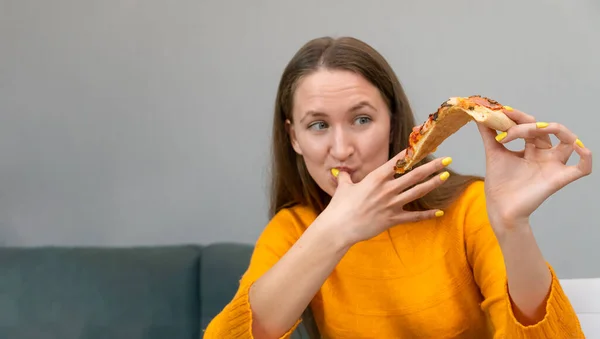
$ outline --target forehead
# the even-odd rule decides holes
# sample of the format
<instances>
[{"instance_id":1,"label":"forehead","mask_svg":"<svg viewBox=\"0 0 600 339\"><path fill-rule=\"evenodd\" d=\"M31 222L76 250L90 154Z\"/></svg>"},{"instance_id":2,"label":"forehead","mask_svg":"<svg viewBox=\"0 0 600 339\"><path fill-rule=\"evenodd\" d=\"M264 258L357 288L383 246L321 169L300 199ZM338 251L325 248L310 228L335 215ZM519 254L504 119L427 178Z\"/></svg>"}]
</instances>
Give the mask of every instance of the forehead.
<instances>
[{"instance_id":1,"label":"forehead","mask_svg":"<svg viewBox=\"0 0 600 339\"><path fill-rule=\"evenodd\" d=\"M363 77L356 73L350 71L340 70L328 70L324 69L313 73L303 78L299 81L294 94L294 105L293 110L294 120L301 118L308 111L318 111L333 114L344 111L360 102L365 101L371 105L379 109L385 108L385 103L378 89Z\"/></svg>"}]
</instances>

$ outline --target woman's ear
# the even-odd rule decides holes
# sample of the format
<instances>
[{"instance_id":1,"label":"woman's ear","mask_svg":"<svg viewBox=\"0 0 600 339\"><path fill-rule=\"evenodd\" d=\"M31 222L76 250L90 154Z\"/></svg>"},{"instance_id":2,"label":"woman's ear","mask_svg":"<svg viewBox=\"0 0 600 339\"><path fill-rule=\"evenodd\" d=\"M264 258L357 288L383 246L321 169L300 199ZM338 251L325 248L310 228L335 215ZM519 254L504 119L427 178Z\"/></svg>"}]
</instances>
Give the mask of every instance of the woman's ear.
<instances>
[{"instance_id":1,"label":"woman's ear","mask_svg":"<svg viewBox=\"0 0 600 339\"><path fill-rule=\"evenodd\" d=\"M296 153L302 155L302 152L297 140L296 134L293 126L289 119L286 119L285 124L285 129L290 139L290 142L292 146Z\"/></svg>"}]
</instances>

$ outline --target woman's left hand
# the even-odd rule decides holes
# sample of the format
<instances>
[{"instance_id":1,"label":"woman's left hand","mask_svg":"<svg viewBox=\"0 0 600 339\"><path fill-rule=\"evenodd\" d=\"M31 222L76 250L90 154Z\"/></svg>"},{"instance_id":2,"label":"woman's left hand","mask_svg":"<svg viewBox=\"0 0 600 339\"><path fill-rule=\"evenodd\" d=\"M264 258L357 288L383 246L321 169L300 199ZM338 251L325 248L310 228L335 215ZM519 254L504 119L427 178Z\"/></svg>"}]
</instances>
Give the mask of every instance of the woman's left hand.
<instances>
[{"instance_id":1,"label":"woman's left hand","mask_svg":"<svg viewBox=\"0 0 600 339\"><path fill-rule=\"evenodd\" d=\"M478 128L483 140L486 154L486 167L485 186L488 215L495 231L504 231L522 224L528 224L530 215L550 196L568 184L591 173L592 169L592 154L575 135L563 125L556 123L536 122L535 118L520 111L506 108L505 114L518 124L507 131L499 134L495 131L480 124ZM507 149L504 144L516 139L525 139L524 150L517 152ZM574 150L580 157L578 164L571 166L565 165ZM554 134L559 140L558 144L552 145L550 134Z\"/></svg>"}]
</instances>

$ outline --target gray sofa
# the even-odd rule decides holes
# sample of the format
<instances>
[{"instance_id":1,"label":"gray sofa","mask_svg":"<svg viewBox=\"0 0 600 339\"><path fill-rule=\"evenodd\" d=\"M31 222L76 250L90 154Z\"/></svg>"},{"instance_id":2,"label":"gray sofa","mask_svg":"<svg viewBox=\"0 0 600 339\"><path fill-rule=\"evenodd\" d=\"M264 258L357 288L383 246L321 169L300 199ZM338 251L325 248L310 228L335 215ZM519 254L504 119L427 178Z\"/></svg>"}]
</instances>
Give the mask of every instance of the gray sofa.
<instances>
[{"instance_id":1,"label":"gray sofa","mask_svg":"<svg viewBox=\"0 0 600 339\"><path fill-rule=\"evenodd\" d=\"M247 267L252 251L252 246L232 243L222 243L205 246L191 245L123 248L49 247L27 248L0 248L0 338L7 339L164 339L191 339L202 338L204 329L215 315L231 300L237 289L239 279ZM308 338L307 330L302 324L294 333L293 338Z\"/></svg>"}]
</instances>

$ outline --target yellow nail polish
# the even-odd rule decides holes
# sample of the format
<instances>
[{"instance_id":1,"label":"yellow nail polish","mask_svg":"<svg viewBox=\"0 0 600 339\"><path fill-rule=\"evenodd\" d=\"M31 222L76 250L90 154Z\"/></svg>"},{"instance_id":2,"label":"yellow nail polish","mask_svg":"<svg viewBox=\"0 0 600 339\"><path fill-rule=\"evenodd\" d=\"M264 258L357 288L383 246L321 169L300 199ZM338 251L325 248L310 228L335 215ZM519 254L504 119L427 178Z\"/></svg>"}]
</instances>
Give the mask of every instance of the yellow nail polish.
<instances>
[{"instance_id":1,"label":"yellow nail polish","mask_svg":"<svg viewBox=\"0 0 600 339\"><path fill-rule=\"evenodd\" d=\"M536 125L537 128L544 128L549 126L549 124L545 122L537 122Z\"/></svg>"},{"instance_id":2,"label":"yellow nail polish","mask_svg":"<svg viewBox=\"0 0 600 339\"><path fill-rule=\"evenodd\" d=\"M580 147L583 148L585 147L581 140L580 139L576 139L575 143Z\"/></svg>"},{"instance_id":3,"label":"yellow nail polish","mask_svg":"<svg viewBox=\"0 0 600 339\"><path fill-rule=\"evenodd\" d=\"M507 136L507 132L503 132L499 134L495 137L496 141L500 142L502 140Z\"/></svg>"},{"instance_id":4,"label":"yellow nail polish","mask_svg":"<svg viewBox=\"0 0 600 339\"><path fill-rule=\"evenodd\" d=\"M448 171L443 172L440 176L440 179L443 181L447 180L449 178L450 174Z\"/></svg>"},{"instance_id":5,"label":"yellow nail polish","mask_svg":"<svg viewBox=\"0 0 600 339\"><path fill-rule=\"evenodd\" d=\"M441 210L439 210L435 212L435 216L438 217L440 217L444 215L444 212Z\"/></svg>"},{"instance_id":6,"label":"yellow nail polish","mask_svg":"<svg viewBox=\"0 0 600 339\"><path fill-rule=\"evenodd\" d=\"M513 111L514 109L510 106L503 106L503 108L509 111Z\"/></svg>"},{"instance_id":7,"label":"yellow nail polish","mask_svg":"<svg viewBox=\"0 0 600 339\"><path fill-rule=\"evenodd\" d=\"M340 170L336 168L332 168L331 170L331 174L332 173L334 177L338 177L340 171L338 171Z\"/></svg>"},{"instance_id":8,"label":"yellow nail polish","mask_svg":"<svg viewBox=\"0 0 600 339\"><path fill-rule=\"evenodd\" d=\"M447 166L452 163L452 159L451 157L447 157L442 160L442 164L443 166Z\"/></svg>"}]
</instances>

